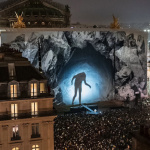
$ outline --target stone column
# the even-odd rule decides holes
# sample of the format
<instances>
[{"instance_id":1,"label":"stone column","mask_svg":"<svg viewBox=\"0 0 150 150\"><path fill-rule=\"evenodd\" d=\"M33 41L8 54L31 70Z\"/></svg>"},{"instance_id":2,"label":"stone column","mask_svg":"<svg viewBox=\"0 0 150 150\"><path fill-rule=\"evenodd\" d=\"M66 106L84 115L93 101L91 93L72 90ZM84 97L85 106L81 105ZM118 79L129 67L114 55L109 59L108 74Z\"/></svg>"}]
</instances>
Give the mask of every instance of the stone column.
<instances>
[{"instance_id":1,"label":"stone column","mask_svg":"<svg viewBox=\"0 0 150 150\"><path fill-rule=\"evenodd\" d=\"M2 150L8 150L8 138L10 138L12 137L8 137L8 127L10 126L6 125L2 125L2 134L1 132L2 136L2 144L3 142ZM10 135L10 134L9 133L9 135Z\"/></svg>"},{"instance_id":2,"label":"stone column","mask_svg":"<svg viewBox=\"0 0 150 150\"><path fill-rule=\"evenodd\" d=\"M43 138L42 143L42 150L48 150L49 149L48 144L48 131L49 133L48 128L48 123L49 122L46 121L42 122L42 140Z\"/></svg>"},{"instance_id":3,"label":"stone column","mask_svg":"<svg viewBox=\"0 0 150 150\"><path fill-rule=\"evenodd\" d=\"M48 145L49 149L54 150L54 121L50 121L52 122L49 122L48 131L48 139L51 139L48 141Z\"/></svg>"},{"instance_id":4,"label":"stone column","mask_svg":"<svg viewBox=\"0 0 150 150\"><path fill-rule=\"evenodd\" d=\"M21 132L23 133L22 136L22 140L24 141L23 144L23 150L27 150L30 149L29 138L29 123L23 123L22 126L23 131Z\"/></svg>"}]
</instances>

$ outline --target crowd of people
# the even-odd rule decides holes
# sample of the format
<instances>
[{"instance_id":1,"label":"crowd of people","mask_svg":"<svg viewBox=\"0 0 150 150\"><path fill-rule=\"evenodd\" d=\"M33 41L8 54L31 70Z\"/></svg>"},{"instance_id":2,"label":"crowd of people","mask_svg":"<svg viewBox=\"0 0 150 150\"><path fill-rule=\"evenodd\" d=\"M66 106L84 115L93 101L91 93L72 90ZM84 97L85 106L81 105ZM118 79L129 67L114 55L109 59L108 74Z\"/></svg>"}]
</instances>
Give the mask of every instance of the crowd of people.
<instances>
[{"instance_id":1,"label":"crowd of people","mask_svg":"<svg viewBox=\"0 0 150 150\"><path fill-rule=\"evenodd\" d=\"M74 114L58 115L58 116L55 120L54 131L55 137L54 135L55 141L54 139L55 145L55 150L130 150L132 146L132 137L131 133L134 131L139 130L140 126L140 124L145 122L147 118L148 114L147 109L135 108L124 108L122 109L110 109L106 111L104 111L96 115L82 113L78 114Z\"/></svg>"}]
</instances>

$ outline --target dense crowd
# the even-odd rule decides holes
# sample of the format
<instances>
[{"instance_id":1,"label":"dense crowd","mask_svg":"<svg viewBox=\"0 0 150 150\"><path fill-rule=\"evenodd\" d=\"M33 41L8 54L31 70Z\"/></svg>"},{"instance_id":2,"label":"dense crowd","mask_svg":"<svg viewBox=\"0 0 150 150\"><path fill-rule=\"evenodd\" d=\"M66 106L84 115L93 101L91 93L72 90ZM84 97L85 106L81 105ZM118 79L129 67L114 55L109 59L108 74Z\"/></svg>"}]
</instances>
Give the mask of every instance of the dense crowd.
<instances>
[{"instance_id":1,"label":"dense crowd","mask_svg":"<svg viewBox=\"0 0 150 150\"><path fill-rule=\"evenodd\" d=\"M130 133L140 128L140 124L145 122L148 114L146 109L136 108L125 108L121 109L115 109L104 111L103 112L96 115L86 114L73 114L61 115L56 118L55 123L54 129L55 133L55 150L129 150L131 149L132 141L132 137Z\"/></svg>"}]
</instances>

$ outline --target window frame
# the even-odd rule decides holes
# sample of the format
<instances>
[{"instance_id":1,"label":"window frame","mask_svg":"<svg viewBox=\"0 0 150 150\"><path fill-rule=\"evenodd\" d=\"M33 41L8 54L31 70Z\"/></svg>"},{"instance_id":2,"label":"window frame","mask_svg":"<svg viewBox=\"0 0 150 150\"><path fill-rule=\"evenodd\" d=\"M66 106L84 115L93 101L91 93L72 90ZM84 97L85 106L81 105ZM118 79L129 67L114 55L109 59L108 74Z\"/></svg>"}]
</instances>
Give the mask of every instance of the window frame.
<instances>
[{"instance_id":1,"label":"window frame","mask_svg":"<svg viewBox=\"0 0 150 150\"><path fill-rule=\"evenodd\" d=\"M18 104L17 103L13 103L12 105L11 103L11 117L13 118L17 118L18 116ZM13 111L12 112L12 110L13 110Z\"/></svg>"},{"instance_id":2,"label":"window frame","mask_svg":"<svg viewBox=\"0 0 150 150\"><path fill-rule=\"evenodd\" d=\"M46 93L46 91L45 82L40 82L40 94ZM42 91L42 86L41 88L42 85L43 84L44 91Z\"/></svg>"},{"instance_id":3,"label":"window frame","mask_svg":"<svg viewBox=\"0 0 150 150\"><path fill-rule=\"evenodd\" d=\"M11 149L13 150L19 150L19 147L15 147L13 148Z\"/></svg>"},{"instance_id":4,"label":"window frame","mask_svg":"<svg viewBox=\"0 0 150 150\"><path fill-rule=\"evenodd\" d=\"M21 138L19 132L19 125L16 125L12 126L12 134L11 141L21 140Z\"/></svg>"},{"instance_id":5,"label":"window frame","mask_svg":"<svg viewBox=\"0 0 150 150\"><path fill-rule=\"evenodd\" d=\"M34 144L33 146L32 144L32 150L40 150L40 146L38 144ZM34 146L36 147L33 147Z\"/></svg>"},{"instance_id":6,"label":"window frame","mask_svg":"<svg viewBox=\"0 0 150 150\"><path fill-rule=\"evenodd\" d=\"M31 102L31 115L34 116L38 115L38 102ZM32 105L32 104L34 104ZM32 109L32 108L34 108ZM33 107L32 106L33 106Z\"/></svg>"},{"instance_id":7,"label":"window frame","mask_svg":"<svg viewBox=\"0 0 150 150\"><path fill-rule=\"evenodd\" d=\"M31 126L31 131L32 135L31 133L31 138L39 138L40 136L40 124L38 123L32 123ZM34 134L34 132L35 132L35 133Z\"/></svg>"},{"instance_id":8,"label":"window frame","mask_svg":"<svg viewBox=\"0 0 150 150\"><path fill-rule=\"evenodd\" d=\"M18 85L15 83L11 84L10 84L10 95L11 99L17 98L18 96ZM12 90L13 88L13 91L11 91ZM16 90L16 94L15 92Z\"/></svg>"},{"instance_id":9,"label":"window frame","mask_svg":"<svg viewBox=\"0 0 150 150\"><path fill-rule=\"evenodd\" d=\"M30 95L31 95L31 97L37 97L38 96L38 83L37 82L32 82L30 83ZM32 86L34 87L32 88ZM37 87L35 88L35 87ZM36 86L35 85L36 85ZM35 91L36 90L36 91Z\"/></svg>"}]
</instances>

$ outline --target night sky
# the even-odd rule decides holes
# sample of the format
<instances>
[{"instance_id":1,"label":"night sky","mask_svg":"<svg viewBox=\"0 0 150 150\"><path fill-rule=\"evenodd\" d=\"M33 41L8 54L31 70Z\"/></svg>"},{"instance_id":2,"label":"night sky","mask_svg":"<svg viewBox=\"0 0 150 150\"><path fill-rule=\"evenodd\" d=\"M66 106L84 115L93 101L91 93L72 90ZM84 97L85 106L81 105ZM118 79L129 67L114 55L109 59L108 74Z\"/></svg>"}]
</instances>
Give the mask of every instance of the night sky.
<instances>
[{"instance_id":1,"label":"night sky","mask_svg":"<svg viewBox=\"0 0 150 150\"><path fill-rule=\"evenodd\" d=\"M71 8L72 17L71 21L72 23L79 22L83 24L91 24L89 25L98 24L110 24L111 21L112 23L112 14L113 14L117 17L118 17L121 23L139 23L150 22L150 0L52 0L59 2L63 4L68 4ZM0 1L4 1L2 0L0 0Z\"/></svg>"},{"instance_id":2,"label":"night sky","mask_svg":"<svg viewBox=\"0 0 150 150\"><path fill-rule=\"evenodd\" d=\"M119 17L120 22L125 23L134 23L149 22L150 20L150 0L54 0L64 4L68 4L71 8L72 18L72 22L76 22L78 21L82 23L95 24L109 24L112 20L112 14L113 14L117 17Z\"/></svg>"}]
</instances>

